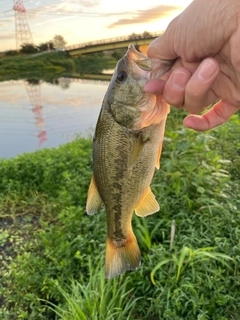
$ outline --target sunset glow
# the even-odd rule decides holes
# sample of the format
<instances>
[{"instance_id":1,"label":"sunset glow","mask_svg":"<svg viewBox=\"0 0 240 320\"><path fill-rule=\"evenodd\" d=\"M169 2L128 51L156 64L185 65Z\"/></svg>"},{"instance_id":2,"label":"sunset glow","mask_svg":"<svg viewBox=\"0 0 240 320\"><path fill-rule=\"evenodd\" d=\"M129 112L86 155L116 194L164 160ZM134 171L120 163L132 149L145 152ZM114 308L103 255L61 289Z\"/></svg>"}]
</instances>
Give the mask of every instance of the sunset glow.
<instances>
[{"instance_id":1,"label":"sunset glow","mask_svg":"<svg viewBox=\"0 0 240 320\"><path fill-rule=\"evenodd\" d=\"M129 35L132 33L141 33L145 31L152 32L156 32L164 30L172 19L177 15L188 5L193 1L189 0L181 1L173 0L163 1L149 0L144 2L124 0L119 1L101 0L31 0L23 2L34 41L36 45L51 40L57 34L62 35L69 45L103 39ZM0 51L3 51L16 48L15 37L15 12L13 9L13 2L8 0L1 0L0 22Z\"/></svg>"}]
</instances>

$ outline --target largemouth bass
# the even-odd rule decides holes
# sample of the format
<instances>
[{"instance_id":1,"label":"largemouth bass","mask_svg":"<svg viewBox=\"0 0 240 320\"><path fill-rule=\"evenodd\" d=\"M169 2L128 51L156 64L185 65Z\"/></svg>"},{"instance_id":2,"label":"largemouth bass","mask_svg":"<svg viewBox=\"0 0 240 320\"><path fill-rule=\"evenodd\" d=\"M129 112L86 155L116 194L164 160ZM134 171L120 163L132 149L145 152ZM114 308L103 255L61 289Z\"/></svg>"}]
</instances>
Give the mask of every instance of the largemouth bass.
<instances>
[{"instance_id":1,"label":"largemouth bass","mask_svg":"<svg viewBox=\"0 0 240 320\"><path fill-rule=\"evenodd\" d=\"M166 119L169 112L169 107L162 98L151 93L146 93L143 89L153 69L153 63L151 59L136 50L134 46L130 45L127 52L118 63L103 101L93 140L93 176L89 187L86 210L89 215L96 214L104 203L107 219L106 259L105 268L105 277L111 278L129 270L136 270L140 264L140 251L131 224L133 212L142 217L155 213L159 210L159 205L149 187L155 170L159 165ZM172 66L168 63L162 62L161 74L163 74Z\"/></svg>"}]
</instances>

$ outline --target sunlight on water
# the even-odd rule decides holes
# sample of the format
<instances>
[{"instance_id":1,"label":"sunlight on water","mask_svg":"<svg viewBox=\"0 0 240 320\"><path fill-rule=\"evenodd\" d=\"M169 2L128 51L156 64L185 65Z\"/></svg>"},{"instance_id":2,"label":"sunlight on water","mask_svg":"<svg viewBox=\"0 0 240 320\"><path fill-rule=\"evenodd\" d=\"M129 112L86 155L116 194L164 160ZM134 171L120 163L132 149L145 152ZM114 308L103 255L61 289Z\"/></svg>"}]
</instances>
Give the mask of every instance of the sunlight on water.
<instances>
[{"instance_id":1,"label":"sunlight on water","mask_svg":"<svg viewBox=\"0 0 240 320\"><path fill-rule=\"evenodd\" d=\"M13 157L24 152L33 152L39 149L55 147L73 139L75 133L80 134L85 136L94 131L96 123L104 95L107 89L108 81L87 80L62 78L53 84L40 81L39 84L31 84L26 81L10 81L0 82L0 157L8 158Z\"/></svg>"}]
</instances>

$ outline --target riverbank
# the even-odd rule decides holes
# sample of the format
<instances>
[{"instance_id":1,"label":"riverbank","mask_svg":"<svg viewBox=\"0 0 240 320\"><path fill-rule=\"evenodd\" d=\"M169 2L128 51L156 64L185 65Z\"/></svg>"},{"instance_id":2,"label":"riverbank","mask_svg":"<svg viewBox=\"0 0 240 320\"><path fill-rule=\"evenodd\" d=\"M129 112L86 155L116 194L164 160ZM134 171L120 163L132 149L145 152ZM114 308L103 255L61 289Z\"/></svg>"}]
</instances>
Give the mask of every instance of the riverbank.
<instances>
[{"instance_id":1,"label":"riverbank","mask_svg":"<svg viewBox=\"0 0 240 320\"><path fill-rule=\"evenodd\" d=\"M86 75L93 74L101 78L102 69L111 69L115 67L117 60L111 56L102 54L94 54L83 56L73 59L67 53L59 52L49 52L49 53L38 55L30 55L11 57L0 57L0 81L32 78L54 79L61 76L66 76L74 74L77 77L83 77Z\"/></svg>"},{"instance_id":2,"label":"riverbank","mask_svg":"<svg viewBox=\"0 0 240 320\"><path fill-rule=\"evenodd\" d=\"M130 319L214 319L240 319L239 275L240 250L239 209L240 163L239 144L240 124L239 116L235 115L228 123L209 132L199 133L183 128L182 124L183 112L173 109L168 118L167 123L160 170L156 171L152 184L152 189L161 207L160 212L143 219L134 216L133 226L142 254L142 264L139 270L111 280L105 280L103 274L106 228L104 208L99 214L89 217L85 213L86 197L92 169L91 152L92 140L80 138L54 149L44 150L29 154L25 154L13 159L0 161L0 221L1 225L0 286L1 304L0 319L54 319L56 311L59 319ZM174 240L170 248L170 236L173 219L176 227Z\"/></svg>"}]
</instances>

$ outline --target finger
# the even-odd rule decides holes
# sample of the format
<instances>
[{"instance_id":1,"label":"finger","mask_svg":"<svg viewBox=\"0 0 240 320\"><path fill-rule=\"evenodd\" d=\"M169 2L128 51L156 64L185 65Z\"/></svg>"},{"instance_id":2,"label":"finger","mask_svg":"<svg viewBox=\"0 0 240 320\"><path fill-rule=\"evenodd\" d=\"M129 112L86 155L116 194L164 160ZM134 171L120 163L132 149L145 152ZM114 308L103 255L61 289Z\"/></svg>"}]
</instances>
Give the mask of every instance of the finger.
<instances>
[{"instance_id":1,"label":"finger","mask_svg":"<svg viewBox=\"0 0 240 320\"><path fill-rule=\"evenodd\" d=\"M168 60L172 60L178 57L178 56L175 51L173 46L175 42L172 40L174 40L174 36L173 31L175 30L174 26L175 22L174 19L169 25L167 29L162 36L159 37L154 40L149 44L147 53L148 57L152 58Z\"/></svg>"},{"instance_id":2,"label":"finger","mask_svg":"<svg viewBox=\"0 0 240 320\"><path fill-rule=\"evenodd\" d=\"M165 83L166 82L160 79L155 79L153 80L152 80L145 85L144 90L146 92L153 93L157 95L162 95L163 90Z\"/></svg>"},{"instance_id":3,"label":"finger","mask_svg":"<svg viewBox=\"0 0 240 320\"><path fill-rule=\"evenodd\" d=\"M149 81L144 87L144 91L146 92L153 93L157 95L162 95L163 91L163 89L173 70L174 70L183 66L182 65L181 61L177 60L169 71L166 72L160 77L157 76L157 78L156 78L157 70L152 70L149 77ZM157 60L159 64L159 62L161 60ZM186 72L188 73L188 69Z\"/></svg>"},{"instance_id":4,"label":"finger","mask_svg":"<svg viewBox=\"0 0 240 320\"><path fill-rule=\"evenodd\" d=\"M165 85L163 92L163 97L166 102L171 105L177 108L182 108L184 101L185 93L185 89L188 82L191 77L191 72L187 69L183 67L179 67L173 71Z\"/></svg>"},{"instance_id":5,"label":"finger","mask_svg":"<svg viewBox=\"0 0 240 320\"><path fill-rule=\"evenodd\" d=\"M220 68L218 63L215 59L211 58L206 58L208 59L203 60L197 69L193 74L190 80L188 81L185 92L185 97L184 108L189 112L195 114L201 112L208 105L213 102L218 98L215 94L211 89L213 84L220 72Z\"/></svg>"},{"instance_id":6,"label":"finger","mask_svg":"<svg viewBox=\"0 0 240 320\"><path fill-rule=\"evenodd\" d=\"M199 116L195 115L190 115L185 118L183 122L186 127L193 129L197 131L203 131L211 129L227 121L239 108L229 103L222 101L220 101L214 105L209 111L204 114Z\"/></svg>"}]
</instances>

